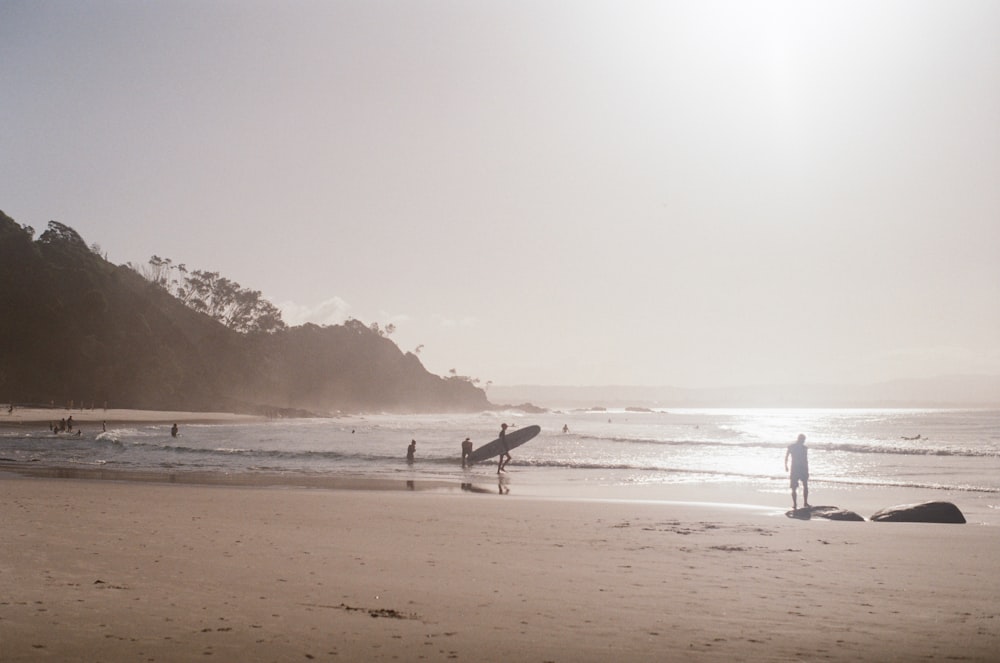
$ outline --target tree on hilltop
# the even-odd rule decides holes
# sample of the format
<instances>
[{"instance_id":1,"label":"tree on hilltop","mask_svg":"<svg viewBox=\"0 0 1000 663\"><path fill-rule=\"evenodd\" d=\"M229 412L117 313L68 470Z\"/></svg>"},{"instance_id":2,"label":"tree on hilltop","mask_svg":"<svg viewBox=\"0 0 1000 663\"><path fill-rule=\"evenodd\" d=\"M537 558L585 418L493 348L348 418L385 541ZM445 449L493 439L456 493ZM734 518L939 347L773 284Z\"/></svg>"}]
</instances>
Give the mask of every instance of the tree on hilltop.
<instances>
[{"instance_id":1,"label":"tree on hilltop","mask_svg":"<svg viewBox=\"0 0 1000 663\"><path fill-rule=\"evenodd\" d=\"M43 244L49 245L58 243L89 251L86 243L78 233L74 229L59 222L53 220L49 221L47 229L38 240Z\"/></svg>"},{"instance_id":2,"label":"tree on hilltop","mask_svg":"<svg viewBox=\"0 0 1000 663\"><path fill-rule=\"evenodd\" d=\"M189 271L186 265L153 255L145 266L127 265L150 282L163 288L190 308L208 315L231 329L244 334L260 332L271 333L287 328L279 309L261 296L261 292L244 288L238 283L222 276L217 272L198 270Z\"/></svg>"}]
</instances>

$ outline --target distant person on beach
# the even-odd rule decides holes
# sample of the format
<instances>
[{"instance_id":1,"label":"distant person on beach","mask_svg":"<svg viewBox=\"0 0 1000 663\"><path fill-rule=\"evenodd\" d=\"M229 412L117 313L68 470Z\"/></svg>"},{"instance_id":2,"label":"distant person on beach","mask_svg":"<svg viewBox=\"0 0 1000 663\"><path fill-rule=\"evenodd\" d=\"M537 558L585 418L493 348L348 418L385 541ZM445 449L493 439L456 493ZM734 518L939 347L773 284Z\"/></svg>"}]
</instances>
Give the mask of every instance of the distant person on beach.
<instances>
[{"instance_id":1,"label":"distant person on beach","mask_svg":"<svg viewBox=\"0 0 1000 663\"><path fill-rule=\"evenodd\" d=\"M502 451L499 457L497 473L505 472L505 468L511 459L507 445L506 438L506 431L508 427L507 423L502 423L499 435L499 439Z\"/></svg>"},{"instance_id":2,"label":"distant person on beach","mask_svg":"<svg viewBox=\"0 0 1000 663\"><path fill-rule=\"evenodd\" d=\"M461 448L462 468L467 466L468 459L471 454L473 450L473 444L468 436L461 444Z\"/></svg>"},{"instance_id":3,"label":"distant person on beach","mask_svg":"<svg viewBox=\"0 0 1000 663\"><path fill-rule=\"evenodd\" d=\"M73 431L73 418L71 414L66 421L67 430L71 432Z\"/></svg>"},{"instance_id":4,"label":"distant person on beach","mask_svg":"<svg viewBox=\"0 0 1000 663\"><path fill-rule=\"evenodd\" d=\"M415 440L410 439L412 440L408 447L406 457L407 462L412 463L415 457L416 444Z\"/></svg>"},{"instance_id":5,"label":"distant person on beach","mask_svg":"<svg viewBox=\"0 0 1000 663\"><path fill-rule=\"evenodd\" d=\"M569 432L569 428L567 424L564 424L562 431L563 433L567 433Z\"/></svg>"},{"instance_id":6,"label":"distant person on beach","mask_svg":"<svg viewBox=\"0 0 1000 663\"><path fill-rule=\"evenodd\" d=\"M790 484L793 503L793 510L797 510L797 491L800 480L803 486L803 496L804 508L810 508L808 501L809 492L808 485L809 474L808 465L808 450L805 445L806 436L800 433L796 442L788 446L785 457L785 470L789 472L789 460L791 460L790 475Z\"/></svg>"},{"instance_id":7,"label":"distant person on beach","mask_svg":"<svg viewBox=\"0 0 1000 663\"><path fill-rule=\"evenodd\" d=\"M171 436L175 438L178 436L178 424L174 423L171 428Z\"/></svg>"}]
</instances>

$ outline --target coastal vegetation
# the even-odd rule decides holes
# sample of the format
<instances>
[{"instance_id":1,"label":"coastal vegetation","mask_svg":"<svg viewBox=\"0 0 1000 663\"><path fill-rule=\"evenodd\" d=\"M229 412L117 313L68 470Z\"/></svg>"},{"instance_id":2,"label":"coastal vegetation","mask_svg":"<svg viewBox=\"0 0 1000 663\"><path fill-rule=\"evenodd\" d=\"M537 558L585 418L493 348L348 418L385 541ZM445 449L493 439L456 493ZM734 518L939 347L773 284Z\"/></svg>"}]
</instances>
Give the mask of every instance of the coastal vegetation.
<instances>
[{"instance_id":1,"label":"coastal vegetation","mask_svg":"<svg viewBox=\"0 0 1000 663\"><path fill-rule=\"evenodd\" d=\"M431 375L413 353L403 353L388 337L387 331L352 320L342 325L286 327L277 309L257 293L212 272L188 271L163 258L145 270L111 264L70 227L53 220L37 240L33 227L20 225L0 211L0 402L110 407L275 413L358 411L472 411L491 407L483 390L463 378Z\"/></svg>"},{"instance_id":2,"label":"coastal vegetation","mask_svg":"<svg viewBox=\"0 0 1000 663\"><path fill-rule=\"evenodd\" d=\"M127 265L132 269L143 276L149 281L163 288L193 310L205 313L227 327L241 333L260 332L275 332L286 328L279 309L261 296L261 292L248 289L216 272L201 270L188 270L184 263L175 263L170 259L153 255L145 266Z\"/></svg>"}]
</instances>

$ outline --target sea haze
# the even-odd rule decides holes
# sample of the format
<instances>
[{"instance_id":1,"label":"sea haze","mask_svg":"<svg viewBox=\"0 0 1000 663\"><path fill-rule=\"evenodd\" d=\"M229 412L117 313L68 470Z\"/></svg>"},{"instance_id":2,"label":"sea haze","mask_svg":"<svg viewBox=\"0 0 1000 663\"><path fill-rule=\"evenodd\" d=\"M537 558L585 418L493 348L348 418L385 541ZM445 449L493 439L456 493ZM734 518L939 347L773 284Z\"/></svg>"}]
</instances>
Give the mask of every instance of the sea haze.
<instances>
[{"instance_id":1,"label":"sea haze","mask_svg":"<svg viewBox=\"0 0 1000 663\"><path fill-rule=\"evenodd\" d=\"M516 404L528 402L548 408L629 407L938 407L1000 407L1000 375L956 375L922 379L900 380L858 385L756 385L694 389L665 386L572 386L540 385L492 385L488 391L492 402Z\"/></svg>"}]
</instances>

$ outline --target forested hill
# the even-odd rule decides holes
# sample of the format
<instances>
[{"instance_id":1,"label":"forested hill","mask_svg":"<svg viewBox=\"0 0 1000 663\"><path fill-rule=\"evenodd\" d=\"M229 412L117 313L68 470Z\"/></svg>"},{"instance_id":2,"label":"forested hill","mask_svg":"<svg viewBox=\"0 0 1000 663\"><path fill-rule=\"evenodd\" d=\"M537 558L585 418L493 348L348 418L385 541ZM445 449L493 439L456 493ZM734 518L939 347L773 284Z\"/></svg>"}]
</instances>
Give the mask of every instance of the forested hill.
<instances>
[{"instance_id":1,"label":"forested hill","mask_svg":"<svg viewBox=\"0 0 1000 663\"><path fill-rule=\"evenodd\" d=\"M491 408L484 392L463 378L443 378L429 373L413 353L404 353L388 338L357 321L326 327L310 325L265 332L240 333L193 309L128 267L112 265L90 248L75 230L53 221L36 241L31 227L22 227L0 211L0 402L63 405L71 401L83 406L209 411L270 412L282 409L301 409L319 413L376 410L400 412L471 411Z\"/></svg>"}]
</instances>

